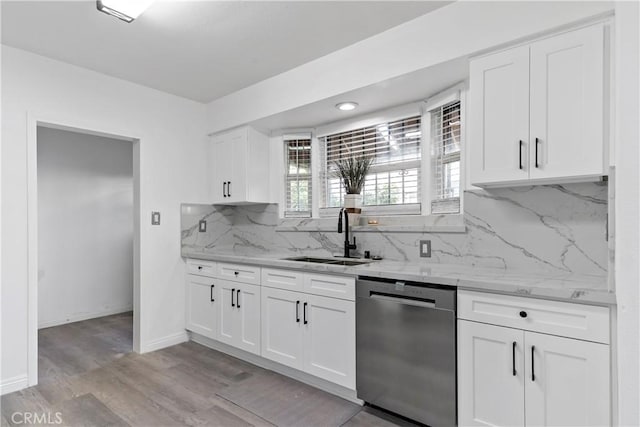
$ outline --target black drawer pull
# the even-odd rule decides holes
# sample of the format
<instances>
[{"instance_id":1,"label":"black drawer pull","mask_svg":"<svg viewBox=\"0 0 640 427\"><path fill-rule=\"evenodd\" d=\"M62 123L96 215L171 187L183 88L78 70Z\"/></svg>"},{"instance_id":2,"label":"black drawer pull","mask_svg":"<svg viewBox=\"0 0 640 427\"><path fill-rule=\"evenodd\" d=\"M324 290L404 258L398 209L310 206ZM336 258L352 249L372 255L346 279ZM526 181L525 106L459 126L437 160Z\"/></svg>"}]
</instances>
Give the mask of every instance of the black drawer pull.
<instances>
[{"instance_id":1,"label":"black drawer pull","mask_svg":"<svg viewBox=\"0 0 640 427\"><path fill-rule=\"evenodd\" d=\"M304 302L303 307L303 322L304 324L308 324L307 317L307 302Z\"/></svg>"},{"instance_id":2,"label":"black drawer pull","mask_svg":"<svg viewBox=\"0 0 640 427\"><path fill-rule=\"evenodd\" d=\"M535 380L535 367L534 358L535 350L535 346L532 346L531 349L531 381L534 382Z\"/></svg>"},{"instance_id":3,"label":"black drawer pull","mask_svg":"<svg viewBox=\"0 0 640 427\"><path fill-rule=\"evenodd\" d=\"M522 155L523 141L521 140L519 140L519 169L522 170L523 168L522 159Z\"/></svg>"}]
</instances>

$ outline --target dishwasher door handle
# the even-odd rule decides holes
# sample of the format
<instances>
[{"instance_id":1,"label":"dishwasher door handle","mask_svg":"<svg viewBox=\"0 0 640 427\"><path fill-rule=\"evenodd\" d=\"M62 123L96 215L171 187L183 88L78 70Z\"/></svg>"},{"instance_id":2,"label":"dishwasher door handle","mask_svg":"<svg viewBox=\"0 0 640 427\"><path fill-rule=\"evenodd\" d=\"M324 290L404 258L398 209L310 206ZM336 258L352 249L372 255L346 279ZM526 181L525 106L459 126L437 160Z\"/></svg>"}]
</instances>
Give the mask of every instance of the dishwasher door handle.
<instances>
[{"instance_id":1,"label":"dishwasher door handle","mask_svg":"<svg viewBox=\"0 0 640 427\"><path fill-rule=\"evenodd\" d=\"M379 294L375 293L371 293L370 296L371 299L392 302L400 304L413 306L427 308L436 308L435 302L431 301L425 301L407 298L405 298L400 296L396 297L392 296Z\"/></svg>"}]
</instances>

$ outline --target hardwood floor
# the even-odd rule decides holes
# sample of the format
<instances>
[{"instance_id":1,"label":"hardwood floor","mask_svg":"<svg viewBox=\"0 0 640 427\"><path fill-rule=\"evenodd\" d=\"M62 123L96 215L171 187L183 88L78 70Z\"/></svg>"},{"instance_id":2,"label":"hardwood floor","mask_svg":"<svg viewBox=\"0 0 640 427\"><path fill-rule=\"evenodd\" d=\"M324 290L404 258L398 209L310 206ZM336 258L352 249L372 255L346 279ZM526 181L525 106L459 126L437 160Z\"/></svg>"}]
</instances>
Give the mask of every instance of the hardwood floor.
<instances>
[{"instance_id":1,"label":"hardwood floor","mask_svg":"<svg viewBox=\"0 0 640 427\"><path fill-rule=\"evenodd\" d=\"M132 353L132 313L127 313L39 330L39 385L3 396L1 400L2 425L38 425L99 426L296 426L313 427L317 426L380 427L410 424L403 420L368 407L364 408L299 382L192 342L185 343L143 355Z\"/></svg>"}]
</instances>

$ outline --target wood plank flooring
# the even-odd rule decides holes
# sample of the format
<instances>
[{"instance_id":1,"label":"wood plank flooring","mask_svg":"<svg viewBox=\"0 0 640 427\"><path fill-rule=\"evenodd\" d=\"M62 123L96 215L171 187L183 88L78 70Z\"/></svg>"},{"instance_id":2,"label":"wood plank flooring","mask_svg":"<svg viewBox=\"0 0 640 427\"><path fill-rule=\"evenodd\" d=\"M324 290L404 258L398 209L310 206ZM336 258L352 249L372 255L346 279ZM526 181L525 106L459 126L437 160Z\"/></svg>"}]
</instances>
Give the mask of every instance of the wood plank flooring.
<instances>
[{"instance_id":1,"label":"wood plank flooring","mask_svg":"<svg viewBox=\"0 0 640 427\"><path fill-rule=\"evenodd\" d=\"M126 313L39 330L39 385L3 396L1 402L1 425L37 425L104 426L290 426L312 427L318 426L381 427L412 424L372 408L362 407L296 381L192 342L185 343L143 355L132 353L132 313Z\"/></svg>"}]
</instances>

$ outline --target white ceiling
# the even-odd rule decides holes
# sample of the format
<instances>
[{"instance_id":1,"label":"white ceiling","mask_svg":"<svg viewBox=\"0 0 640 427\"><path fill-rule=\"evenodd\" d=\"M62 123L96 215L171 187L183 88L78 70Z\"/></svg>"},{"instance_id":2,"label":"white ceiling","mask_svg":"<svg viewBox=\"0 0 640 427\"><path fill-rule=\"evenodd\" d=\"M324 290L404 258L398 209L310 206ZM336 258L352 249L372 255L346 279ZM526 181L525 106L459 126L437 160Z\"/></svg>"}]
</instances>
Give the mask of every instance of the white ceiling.
<instances>
[{"instance_id":1,"label":"white ceiling","mask_svg":"<svg viewBox=\"0 0 640 427\"><path fill-rule=\"evenodd\" d=\"M429 12L451 2L417 1L252 1L157 1L137 20L130 24L96 11L96 1L3 1L2 6L2 43L197 101L208 102L327 54Z\"/></svg>"},{"instance_id":2,"label":"white ceiling","mask_svg":"<svg viewBox=\"0 0 640 427\"><path fill-rule=\"evenodd\" d=\"M265 131L280 129L314 128L322 125L352 118L392 107L417 101L422 101L455 84L467 79L468 75L468 58L459 58L454 60L397 77L389 80L365 87L262 119L251 124L256 127ZM335 108L336 103L352 100L360 105L355 110L347 112L341 111Z\"/></svg>"}]
</instances>

